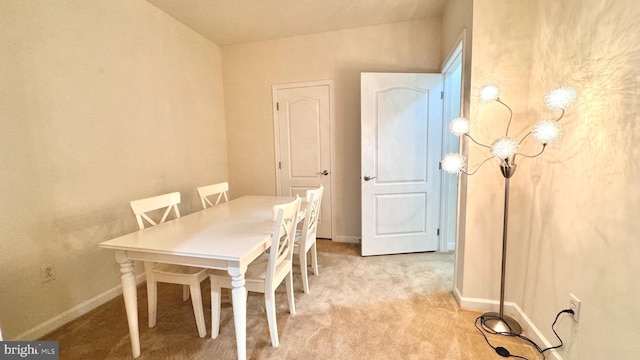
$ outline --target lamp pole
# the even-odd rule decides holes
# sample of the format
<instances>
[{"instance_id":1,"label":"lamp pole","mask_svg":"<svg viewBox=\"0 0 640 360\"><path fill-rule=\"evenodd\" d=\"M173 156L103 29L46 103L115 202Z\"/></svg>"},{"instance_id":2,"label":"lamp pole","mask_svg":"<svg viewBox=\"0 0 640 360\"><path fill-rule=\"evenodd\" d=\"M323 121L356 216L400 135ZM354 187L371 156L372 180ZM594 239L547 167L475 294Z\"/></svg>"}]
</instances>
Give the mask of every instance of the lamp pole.
<instances>
[{"instance_id":1,"label":"lamp pole","mask_svg":"<svg viewBox=\"0 0 640 360\"><path fill-rule=\"evenodd\" d=\"M509 164L507 159L504 163L500 165L501 172L505 180L504 201L502 252L501 279L499 313L491 312L483 314L483 324L489 328L496 332L505 332L519 334L522 332L522 328L516 320L511 317L504 315L504 304L506 265L506 258L508 234L508 220L509 198L510 179L516 171L516 164Z\"/></svg>"}]
</instances>

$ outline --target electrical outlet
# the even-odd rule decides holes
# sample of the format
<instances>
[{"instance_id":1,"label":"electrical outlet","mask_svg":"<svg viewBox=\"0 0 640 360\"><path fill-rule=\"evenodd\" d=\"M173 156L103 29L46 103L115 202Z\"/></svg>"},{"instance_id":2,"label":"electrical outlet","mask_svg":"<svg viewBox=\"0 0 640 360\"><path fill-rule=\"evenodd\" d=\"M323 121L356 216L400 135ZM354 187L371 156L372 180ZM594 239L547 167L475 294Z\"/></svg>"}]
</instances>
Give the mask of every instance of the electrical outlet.
<instances>
[{"instance_id":1,"label":"electrical outlet","mask_svg":"<svg viewBox=\"0 0 640 360\"><path fill-rule=\"evenodd\" d=\"M574 295L570 293L569 306L570 309L574 312L572 316L575 322L579 322L580 311L581 305L581 301Z\"/></svg>"},{"instance_id":2,"label":"electrical outlet","mask_svg":"<svg viewBox=\"0 0 640 360\"><path fill-rule=\"evenodd\" d=\"M43 283L48 282L55 279L55 270L53 264L48 264L50 265L42 265L40 268L40 272L41 282Z\"/></svg>"}]
</instances>

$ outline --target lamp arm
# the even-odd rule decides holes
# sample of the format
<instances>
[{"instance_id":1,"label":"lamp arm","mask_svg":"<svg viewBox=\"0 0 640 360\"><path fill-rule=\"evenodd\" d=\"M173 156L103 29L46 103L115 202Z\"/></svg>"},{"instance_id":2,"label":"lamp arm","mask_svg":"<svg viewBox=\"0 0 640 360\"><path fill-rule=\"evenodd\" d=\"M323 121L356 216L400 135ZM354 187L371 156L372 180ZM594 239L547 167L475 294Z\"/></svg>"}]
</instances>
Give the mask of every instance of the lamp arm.
<instances>
[{"instance_id":1,"label":"lamp arm","mask_svg":"<svg viewBox=\"0 0 640 360\"><path fill-rule=\"evenodd\" d=\"M467 133L463 134L470 139L472 141L478 145L486 148L490 149L491 147L487 145L485 145L477 141Z\"/></svg>"},{"instance_id":2,"label":"lamp arm","mask_svg":"<svg viewBox=\"0 0 640 360\"><path fill-rule=\"evenodd\" d=\"M475 168L472 172L468 172L463 169L463 170L460 171L464 173L467 175L474 175L479 169L482 165L494 157L492 156L483 161L478 165Z\"/></svg>"},{"instance_id":3,"label":"lamp arm","mask_svg":"<svg viewBox=\"0 0 640 360\"><path fill-rule=\"evenodd\" d=\"M519 141L518 145L520 145L524 142L526 138L532 134L531 130L530 132L529 132Z\"/></svg>"},{"instance_id":4,"label":"lamp arm","mask_svg":"<svg viewBox=\"0 0 640 360\"><path fill-rule=\"evenodd\" d=\"M565 114L565 110L563 109L561 109L561 113L560 116L554 121L558 121L563 118L564 114Z\"/></svg>"},{"instance_id":5,"label":"lamp arm","mask_svg":"<svg viewBox=\"0 0 640 360\"><path fill-rule=\"evenodd\" d=\"M518 155L525 156L523 157L530 158L534 158L541 155L545 150L547 145L548 144L542 144L542 148L540 152L536 154L532 155L527 155L520 153L518 153L514 154L512 162L513 163L515 164L515 157Z\"/></svg>"},{"instance_id":6,"label":"lamp arm","mask_svg":"<svg viewBox=\"0 0 640 360\"><path fill-rule=\"evenodd\" d=\"M510 125L512 121L513 116L513 112L512 110L507 104L500 100L500 98L498 98L495 100L504 106L509 110L510 115L506 130L505 136L508 137L508 136Z\"/></svg>"}]
</instances>

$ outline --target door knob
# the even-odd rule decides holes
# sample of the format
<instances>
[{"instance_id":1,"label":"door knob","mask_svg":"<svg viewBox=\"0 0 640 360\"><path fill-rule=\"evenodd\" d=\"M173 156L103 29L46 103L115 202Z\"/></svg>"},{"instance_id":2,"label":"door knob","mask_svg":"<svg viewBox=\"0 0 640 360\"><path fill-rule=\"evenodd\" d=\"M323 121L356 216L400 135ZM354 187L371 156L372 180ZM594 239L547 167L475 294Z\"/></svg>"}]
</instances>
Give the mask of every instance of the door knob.
<instances>
[{"instance_id":1,"label":"door knob","mask_svg":"<svg viewBox=\"0 0 640 360\"><path fill-rule=\"evenodd\" d=\"M369 181L376 178L374 175L374 177L370 177L366 175L362 178L366 181Z\"/></svg>"},{"instance_id":2,"label":"door knob","mask_svg":"<svg viewBox=\"0 0 640 360\"><path fill-rule=\"evenodd\" d=\"M325 176L327 176L329 174L328 170L324 170L324 171L317 173Z\"/></svg>"}]
</instances>

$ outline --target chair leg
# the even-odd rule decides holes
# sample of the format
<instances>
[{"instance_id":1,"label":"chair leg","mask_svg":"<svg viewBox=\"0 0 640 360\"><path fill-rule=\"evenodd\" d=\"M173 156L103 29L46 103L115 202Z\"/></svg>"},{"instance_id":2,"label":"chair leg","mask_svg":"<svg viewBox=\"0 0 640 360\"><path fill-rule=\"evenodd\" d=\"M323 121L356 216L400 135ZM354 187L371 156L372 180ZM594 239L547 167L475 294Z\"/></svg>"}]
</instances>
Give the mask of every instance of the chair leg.
<instances>
[{"instance_id":1,"label":"chair leg","mask_svg":"<svg viewBox=\"0 0 640 360\"><path fill-rule=\"evenodd\" d=\"M307 266L308 268L307 259L307 255L303 247L302 246L298 249L300 250L299 255L299 259L303 289L304 293L309 293L308 275L308 271Z\"/></svg>"},{"instance_id":2,"label":"chair leg","mask_svg":"<svg viewBox=\"0 0 640 360\"><path fill-rule=\"evenodd\" d=\"M318 267L317 254L317 250L316 243L314 242L310 249L311 261L311 266L313 270L314 275L319 275Z\"/></svg>"},{"instance_id":3,"label":"chair leg","mask_svg":"<svg viewBox=\"0 0 640 360\"><path fill-rule=\"evenodd\" d=\"M195 318L199 335L201 338L205 337L207 332L204 317L200 284L197 280L193 280L193 283L189 286Z\"/></svg>"},{"instance_id":4,"label":"chair leg","mask_svg":"<svg viewBox=\"0 0 640 360\"><path fill-rule=\"evenodd\" d=\"M220 317L221 307L221 288L215 278L210 276L211 290L211 325L212 329L211 334L211 338L216 338L219 334Z\"/></svg>"},{"instance_id":5,"label":"chair leg","mask_svg":"<svg viewBox=\"0 0 640 360\"><path fill-rule=\"evenodd\" d=\"M190 294L190 286L188 285L183 285L183 301L185 301L189 300Z\"/></svg>"},{"instance_id":6,"label":"chair leg","mask_svg":"<svg viewBox=\"0 0 640 360\"><path fill-rule=\"evenodd\" d=\"M293 286L293 273L291 270L288 275L285 278L285 284L287 295L287 299L289 307L289 310L291 314L295 314L296 311L295 306L295 302Z\"/></svg>"},{"instance_id":7,"label":"chair leg","mask_svg":"<svg viewBox=\"0 0 640 360\"><path fill-rule=\"evenodd\" d=\"M275 296L274 292L267 291L265 294L265 303L267 315L268 324L270 332L272 347L277 348L279 345L279 341L278 334L276 317Z\"/></svg>"}]
</instances>

